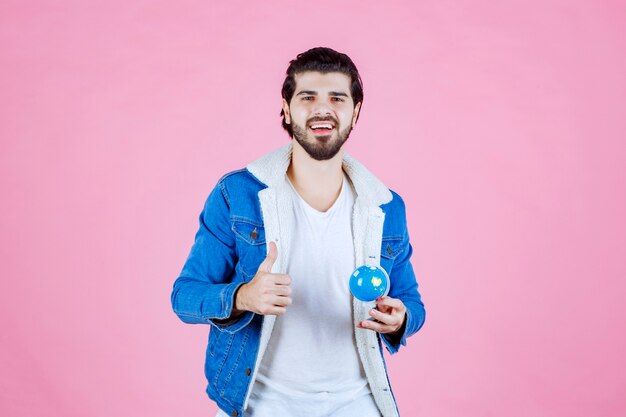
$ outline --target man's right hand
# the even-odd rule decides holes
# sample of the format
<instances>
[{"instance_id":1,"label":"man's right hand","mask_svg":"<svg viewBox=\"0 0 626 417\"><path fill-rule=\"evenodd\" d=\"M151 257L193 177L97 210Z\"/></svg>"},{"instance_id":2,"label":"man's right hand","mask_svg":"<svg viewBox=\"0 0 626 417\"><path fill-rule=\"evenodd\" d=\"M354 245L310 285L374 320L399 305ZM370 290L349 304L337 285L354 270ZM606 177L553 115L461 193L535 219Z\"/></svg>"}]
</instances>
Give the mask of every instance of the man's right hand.
<instances>
[{"instance_id":1,"label":"man's right hand","mask_svg":"<svg viewBox=\"0 0 626 417\"><path fill-rule=\"evenodd\" d=\"M260 265L253 279L239 288L236 294L236 309L249 311L263 315L283 315L286 311L286 307L292 303L292 299L289 296L292 290L289 286L291 282L291 277L286 274L277 274L271 273L272 267L278 256L276 244L270 241L268 255Z\"/></svg>"}]
</instances>

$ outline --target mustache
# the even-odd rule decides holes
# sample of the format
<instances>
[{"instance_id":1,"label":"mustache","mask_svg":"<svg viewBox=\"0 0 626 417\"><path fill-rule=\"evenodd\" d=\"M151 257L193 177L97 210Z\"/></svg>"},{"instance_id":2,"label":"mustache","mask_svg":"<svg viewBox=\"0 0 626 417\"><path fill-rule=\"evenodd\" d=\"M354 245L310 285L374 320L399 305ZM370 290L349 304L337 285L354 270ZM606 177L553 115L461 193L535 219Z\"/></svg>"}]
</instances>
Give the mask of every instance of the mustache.
<instances>
[{"instance_id":1,"label":"mustache","mask_svg":"<svg viewBox=\"0 0 626 417\"><path fill-rule=\"evenodd\" d=\"M317 116L311 118L307 121L307 125L310 125L311 123L318 122L325 122L329 121L333 123L336 127L338 125L338 121L333 117L332 116L324 117Z\"/></svg>"}]
</instances>

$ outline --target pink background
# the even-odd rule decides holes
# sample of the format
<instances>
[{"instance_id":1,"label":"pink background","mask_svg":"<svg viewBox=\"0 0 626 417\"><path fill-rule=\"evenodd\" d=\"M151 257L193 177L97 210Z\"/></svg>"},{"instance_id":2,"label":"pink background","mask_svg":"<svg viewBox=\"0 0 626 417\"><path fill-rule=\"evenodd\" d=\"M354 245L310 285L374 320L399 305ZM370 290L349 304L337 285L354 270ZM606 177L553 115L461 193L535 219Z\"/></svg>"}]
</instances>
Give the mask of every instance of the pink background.
<instances>
[{"instance_id":1,"label":"pink background","mask_svg":"<svg viewBox=\"0 0 626 417\"><path fill-rule=\"evenodd\" d=\"M626 111L626 4L615 1L484 1L454 0L389 2L367 1L266 2L180 1L4 1L0 4L0 185L1 189L0 246L2 289L0 308L0 416L212 416L217 408L204 394L203 363L208 327L185 325L170 311L170 290L190 249L204 199L220 176L287 142L280 125L280 87L289 59L312 46L329 46L349 54L361 71L365 86L364 110L346 149L406 199L416 270L427 311L426 325L388 365L402 416L458 417L489 416L626 416L626 307L623 299L626 288Z\"/></svg>"}]
</instances>

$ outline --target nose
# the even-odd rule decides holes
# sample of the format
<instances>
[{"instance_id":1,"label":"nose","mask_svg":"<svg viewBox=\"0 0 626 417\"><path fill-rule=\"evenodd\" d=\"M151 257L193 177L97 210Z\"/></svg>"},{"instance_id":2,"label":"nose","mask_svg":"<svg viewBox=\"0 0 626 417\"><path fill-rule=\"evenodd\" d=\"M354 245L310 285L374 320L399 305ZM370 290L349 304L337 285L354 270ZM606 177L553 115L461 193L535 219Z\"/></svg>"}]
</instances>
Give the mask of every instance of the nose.
<instances>
[{"instance_id":1,"label":"nose","mask_svg":"<svg viewBox=\"0 0 626 417\"><path fill-rule=\"evenodd\" d=\"M321 100L317 102L313 112L315 116L324 116L331 115L332 113L330 106L325 102Z\"/></svg>"}]
</instances>

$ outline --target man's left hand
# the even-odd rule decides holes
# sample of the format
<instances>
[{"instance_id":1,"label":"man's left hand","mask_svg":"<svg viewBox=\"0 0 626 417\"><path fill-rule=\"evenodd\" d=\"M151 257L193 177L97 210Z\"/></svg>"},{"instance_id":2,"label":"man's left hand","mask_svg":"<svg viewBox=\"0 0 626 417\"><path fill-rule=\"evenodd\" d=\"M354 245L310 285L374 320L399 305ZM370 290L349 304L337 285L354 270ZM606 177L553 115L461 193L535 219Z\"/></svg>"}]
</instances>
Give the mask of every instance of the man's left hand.
<instances>
[{"instance_id":1,"label":"man's left hand","mask_svg":"<svg viewBox=\"0 0 626 417\"><path fill-rule=\"evenodd\" d=\"M371 309L368 314L377 321L368 320L362 321L357 324L357 326L365 329L370 329L382 334L398 335L406 319L406 307L400 299L393 298L386 296L377 299L377 309Z\"/></svg>"}]
</instances>

